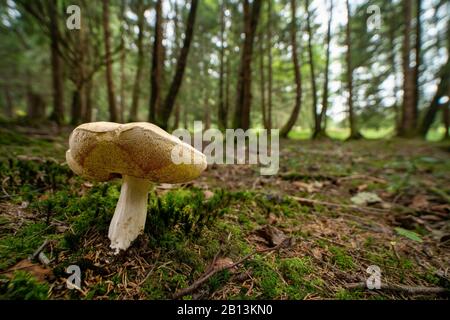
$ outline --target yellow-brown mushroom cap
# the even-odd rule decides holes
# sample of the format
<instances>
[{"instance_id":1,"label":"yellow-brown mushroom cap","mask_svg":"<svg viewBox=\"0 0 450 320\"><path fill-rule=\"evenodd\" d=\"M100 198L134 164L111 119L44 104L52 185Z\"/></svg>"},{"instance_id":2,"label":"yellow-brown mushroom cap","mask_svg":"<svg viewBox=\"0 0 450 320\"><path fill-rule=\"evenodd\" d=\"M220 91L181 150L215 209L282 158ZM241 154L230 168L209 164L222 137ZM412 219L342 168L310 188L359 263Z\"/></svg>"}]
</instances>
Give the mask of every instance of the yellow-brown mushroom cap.
<instances>
[{"instance_id":1,"label":"yellow-brown mushroom cap","mask_svg":"<svg viewBox=\"0 0 450 320\"><path fill-rule=\"evenodd\" d=\"M107 181L122 174L162 183L182 183L197 178L206 167L206 157L194 148L155 125L150 123L140 122L121 124L110 122L94 122L81 125L74 129L69 139L69 149L66 153L66 160L71 169L77 174L96 181ZM179 164L172 162L172 151L175 147L191 160Z\"/></svg>"}]
</instances>

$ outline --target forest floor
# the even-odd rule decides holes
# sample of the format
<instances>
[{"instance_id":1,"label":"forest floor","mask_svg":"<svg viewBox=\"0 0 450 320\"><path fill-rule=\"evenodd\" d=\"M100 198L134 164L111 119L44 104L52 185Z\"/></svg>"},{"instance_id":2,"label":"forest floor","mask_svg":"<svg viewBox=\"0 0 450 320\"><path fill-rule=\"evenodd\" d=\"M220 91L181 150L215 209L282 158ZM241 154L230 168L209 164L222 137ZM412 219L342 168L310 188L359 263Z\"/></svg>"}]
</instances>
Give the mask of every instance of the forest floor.
<instances>
[{"instance_id":1,"label":"forest floor","mask_svg":"<svg viewBox=\"0 0 450 320\"><path fill-rule=\"evenodd\" d=\"M241 165L211 165L199 179L184 185L156 185L150 196L146 229L127 252L115 256L109 248L107 230L120 192L120 181L94 183L75 176L64 162L68 133L56 136L49 130L6 126L0 129L0 299L170 299L175 296L189 299L447 299L450 286L450 144L413 140L311 141L281 140L280 170L276 176L260 176L257 166ZM381 290L366 289L367 268L374 265L381 270ZM68 289L66 268L71 265L80 266L82 279L80 288ZM45 241L44 258L28 259Z\"/></svg>"}]
</instances>

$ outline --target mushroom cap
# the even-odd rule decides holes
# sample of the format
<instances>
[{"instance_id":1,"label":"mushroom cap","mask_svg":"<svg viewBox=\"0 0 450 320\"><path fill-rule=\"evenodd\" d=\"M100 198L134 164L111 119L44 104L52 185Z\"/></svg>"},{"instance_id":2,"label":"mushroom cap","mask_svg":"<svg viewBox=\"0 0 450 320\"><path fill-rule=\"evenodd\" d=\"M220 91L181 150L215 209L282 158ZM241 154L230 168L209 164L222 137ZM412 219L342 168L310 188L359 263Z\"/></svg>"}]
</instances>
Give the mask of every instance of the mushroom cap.
<instances>
[{"instance_id":1,"label":"mushroom cap","mask_svg":"<svg viewBox=\"0 0 450 320\"><path fill-rule=\"evenodd\" d=\"M69 139L69 149L66 153L66 159L69 166L76 174L97 181L106 181L122 175L127 175L162 183L182 183L197 178L207 165L205 155L186 143L153 124L144 122L121 124L110 122L93 122L83 124L74 129ZM172 151L175 147L183 153L183 159L191 160L176 165L172 160Z\"/></svg>"}]
</instances>

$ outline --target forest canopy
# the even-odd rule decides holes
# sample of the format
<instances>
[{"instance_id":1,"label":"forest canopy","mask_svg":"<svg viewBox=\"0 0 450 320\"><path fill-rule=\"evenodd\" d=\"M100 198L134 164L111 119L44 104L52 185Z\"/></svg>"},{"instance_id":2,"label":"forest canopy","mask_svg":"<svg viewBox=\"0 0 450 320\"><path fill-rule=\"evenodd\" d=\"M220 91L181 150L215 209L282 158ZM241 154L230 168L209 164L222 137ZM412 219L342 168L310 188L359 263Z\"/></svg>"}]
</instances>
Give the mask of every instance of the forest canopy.
<instances>
[{"instance_id":1,"label":"forest canopy","mask_svg":"<svg viewBox=\"0 0 450 320\"><path fill-rule=\"evenodd\" d=\"M49 119L59 124L76 124L98 120L108 120L120 122L149 120L167 129L182 127L192 128L193 120L202 120L206 127L279 128L282 136L315 138L327 135L340 138L365 136L374 137L391 135L414 136L421 135L436 139L448 136L450 13L449 3L443 0L361 1L312 0L298 1L279 0L261 1L107 0L97 2L56 0L52 1L2 0L0 4L1 72L0 80L2 113L5 118Z\"/></svg>"}]
</instances>

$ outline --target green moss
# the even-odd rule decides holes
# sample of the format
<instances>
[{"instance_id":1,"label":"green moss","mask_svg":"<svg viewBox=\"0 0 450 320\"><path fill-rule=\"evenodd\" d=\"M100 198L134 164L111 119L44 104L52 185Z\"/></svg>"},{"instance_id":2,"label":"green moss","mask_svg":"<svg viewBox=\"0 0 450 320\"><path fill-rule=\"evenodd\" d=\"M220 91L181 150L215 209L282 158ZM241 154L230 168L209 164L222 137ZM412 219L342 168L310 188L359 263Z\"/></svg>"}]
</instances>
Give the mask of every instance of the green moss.
<instances>
[{"instance_id":1,"label":"green moss","mask_svg":"<svg viewBox=\"0 0 450 320\"><path fill-rule=\"evenodd\" d=\"M329 249L332 254L332 262L336 264L340 269L345 270L350 270L354 268L354 263L353 258L346 253L344 249L337 247L333 246L329 248Z\"/></svg>"},{"instance_id":2,"label":"green moss","mask_svg":"<svg viewBox=\"0 0 450 320\"><path fill-rule=\"evenodd\" d=\"M257 286L261 292L261 296L258 298L267 299L274 299L278 297L285 291L285 287L279 275L276 271L275 267L264 261L262 257L256 254L253 261L248 262L248 266L253 269L253 277L256 281Z\"/></svg>"},{"instance_id":3,"label":"green moss","mask_svg":"<svg viewBox=\"0 0 450 320\"><path fill-rule=\"evenodd\" d=\"M30 274L26 272L22 271L15 271L12 278L8 282L4 287L0 287L0 299L15 300L44 300L48 298L48 285L40 283Z\"/></svg>"},{"instance_id":4,"label":"green moss","mask_svg":"<svg viewBox=\"0 0 450 320\"><path fill-rule=\"evenodd\" d=\"M343 289L341 289L335 294L335 298L339 300L354 300L363 298L363 294L361 291L357 290L351 291Z\"/></svg>"}]
</instances>

